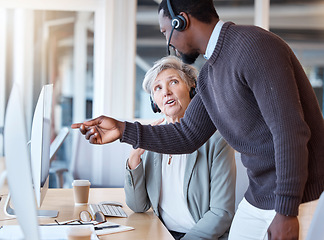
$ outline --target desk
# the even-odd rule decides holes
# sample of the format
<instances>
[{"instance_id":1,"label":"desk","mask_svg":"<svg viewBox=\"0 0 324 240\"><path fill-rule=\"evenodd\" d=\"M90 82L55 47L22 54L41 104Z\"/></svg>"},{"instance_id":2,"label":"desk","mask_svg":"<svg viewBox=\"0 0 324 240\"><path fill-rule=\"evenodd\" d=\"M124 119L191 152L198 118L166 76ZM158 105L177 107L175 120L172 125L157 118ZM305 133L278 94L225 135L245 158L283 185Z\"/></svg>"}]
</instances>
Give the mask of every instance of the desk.
<instances>
[{"instance_id":1,"label":"desk","mask_svg":"<svg viewBox=\"0 0 324 240\"><path fill-rule=\"evenodd\" d=\"M121 188L90 188L89 203L97 203L101 201L117 201L124 204L124 211L128 214L128 218L107 217L107 221L117 223L123 225L134 227L134 230L101 236L98 238L112 240L116 239L121 240L135 240L140 239L168 240L173 238L156 215L150 210L145 213L135 213L126 206L124 190ZM77 219L80 211L88 209L89 210L88 206L74 206L73 193L73 189L49 189L46 195L43 203L41 209L54 210L58 210L60 215L56 218L39 218L39 224L53 223L55 219L60 222L73 219ZM8 219L8 217L4 214L3 209L5 198L0 203L0 219ZM18 224L14 218L10 220L0 221L1 226L2 225Z\"/></svg>"}]
</instances>

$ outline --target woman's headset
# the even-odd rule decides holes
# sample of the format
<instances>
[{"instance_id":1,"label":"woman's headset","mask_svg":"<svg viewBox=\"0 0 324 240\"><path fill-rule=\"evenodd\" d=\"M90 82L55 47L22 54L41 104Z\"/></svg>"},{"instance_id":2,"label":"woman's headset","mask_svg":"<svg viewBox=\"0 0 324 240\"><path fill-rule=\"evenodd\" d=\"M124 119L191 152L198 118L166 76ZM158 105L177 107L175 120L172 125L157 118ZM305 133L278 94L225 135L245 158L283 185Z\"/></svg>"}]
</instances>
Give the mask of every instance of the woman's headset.
<instances>
[{"instance_id":1,"label":"woman's headset","mask_svg":"<svg viewBox=\"0 0 324 240\"><path fill-rule=\"evenodd\" d=\"M157 104L153 101L152 96L150 96L151 106L154 113L160 113L161 111ZM191 87L190 92L189 90L189 95L191 99L196 95L196 91L194 87Z\"/></svg>"},{"instance_id":2,"label":"woman's headset","mask_svg":"<svg viewBox=\"0 0 324 240\"><path fill-rule=\"evenodd\" d=\"M172 17L171 24L174 29L178 31L182 31L186 28L187 24L186 20L183 16L179 15L175 15L173 10L171 4L170 0L167 0L167 6L171 16Z\"/></svg>"}]
</instances>

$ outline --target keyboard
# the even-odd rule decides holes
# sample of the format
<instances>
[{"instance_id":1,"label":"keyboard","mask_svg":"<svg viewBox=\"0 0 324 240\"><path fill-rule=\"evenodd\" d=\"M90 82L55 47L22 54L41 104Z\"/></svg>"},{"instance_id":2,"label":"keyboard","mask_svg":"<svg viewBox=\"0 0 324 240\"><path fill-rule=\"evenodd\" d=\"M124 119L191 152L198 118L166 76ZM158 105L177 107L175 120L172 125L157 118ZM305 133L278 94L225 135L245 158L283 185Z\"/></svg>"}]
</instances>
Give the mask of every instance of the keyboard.
<instances>
[{"instance_id":1,"label":"keyboard","mask_svg":"<svg viewBox=\"0 0 324 240\"><path fill-rule=\"evenodd\" d=\"M123 210L121 206L112 205L108 204L104 204L98 203L100 204L89 204L93 216L96 212L100 211L107 217L128 217L124 210Z\"/></svg>"}]
</instances>

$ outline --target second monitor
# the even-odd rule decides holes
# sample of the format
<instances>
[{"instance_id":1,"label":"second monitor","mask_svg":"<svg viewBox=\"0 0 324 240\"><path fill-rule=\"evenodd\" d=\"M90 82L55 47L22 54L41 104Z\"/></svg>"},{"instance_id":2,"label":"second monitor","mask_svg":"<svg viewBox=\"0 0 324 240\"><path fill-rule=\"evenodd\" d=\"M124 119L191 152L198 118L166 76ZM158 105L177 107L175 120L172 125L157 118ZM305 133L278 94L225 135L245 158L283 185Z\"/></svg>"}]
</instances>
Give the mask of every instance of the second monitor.
<instances>
[{"instance_id":1,"label":"second monitor","mask_svg":"<svg viewBox=\"0 0 324 240\"><path fill-rule=\"evenodd\" d=\"M32 124L31 139L31 162L33 181L36 198L38 207L40 207L45 195L48 188L48 179L50 163L51 124L52 101L53 93L53 84L44 85L39 96L34 113Z\"/></svg>"},{"instance_id":2,"label":"second monitor","mask_svg":"<svg viewBox=\"0 0 324 240\"><path fill-rule=\"evenodd\" d=\"M34 112L31 135L31 164L34 188L38 207L41 207L43 201L49 186L49 175L50 163L56 152L65 139L69 132L68 128L62 128L60 132L51 144L51 116L52 110L53 88L53 84L48 84L43 87L38 99L38 101ZM51 217L57 217L58 212L54 210L38 210L38 216Z\"/></svg>"},{"instance_id":3,"label":"second monitor","mask_svg":"<svg viewBox=\"0 0 324 240\"><path fill-rule=\"evenodd\" d=\"M63 128L63 129L51 145L51 116L52 108L53 88L53 84L44 85L39 96L34 113L32 124L31 139L31 148L30 154L32 175L33 185L37 203L37 208L41 207L49 185L49 171L51 158L53 158L56 151L61 145L69 132L67 128ZM38 210L36 215L43 217L55 217L58 215L58 211L54 210ZM5 205L5 210L6 214L11 216L15 214L9 203L10 199L8 199Z\"/></svg>"}]
</instances>

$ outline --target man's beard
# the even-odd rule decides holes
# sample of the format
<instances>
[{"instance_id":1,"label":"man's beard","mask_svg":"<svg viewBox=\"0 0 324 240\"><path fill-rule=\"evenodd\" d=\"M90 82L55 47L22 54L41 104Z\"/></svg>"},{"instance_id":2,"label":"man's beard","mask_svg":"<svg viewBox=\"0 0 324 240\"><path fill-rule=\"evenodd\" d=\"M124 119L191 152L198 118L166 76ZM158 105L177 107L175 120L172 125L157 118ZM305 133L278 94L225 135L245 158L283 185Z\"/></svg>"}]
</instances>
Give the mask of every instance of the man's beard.
<instances>
[{"instance_id":1,"label":"man's beard","mask_svg":"<svg viewBox=\"0 0 324 240\"><path fill-rule=\"evenodd\" d=\"M200 54L197 52L189 53L191 54L186 54L179 52L180 55L183 62L187 64L193 64L199 56Z\"/></svg>"}]
</instances>

